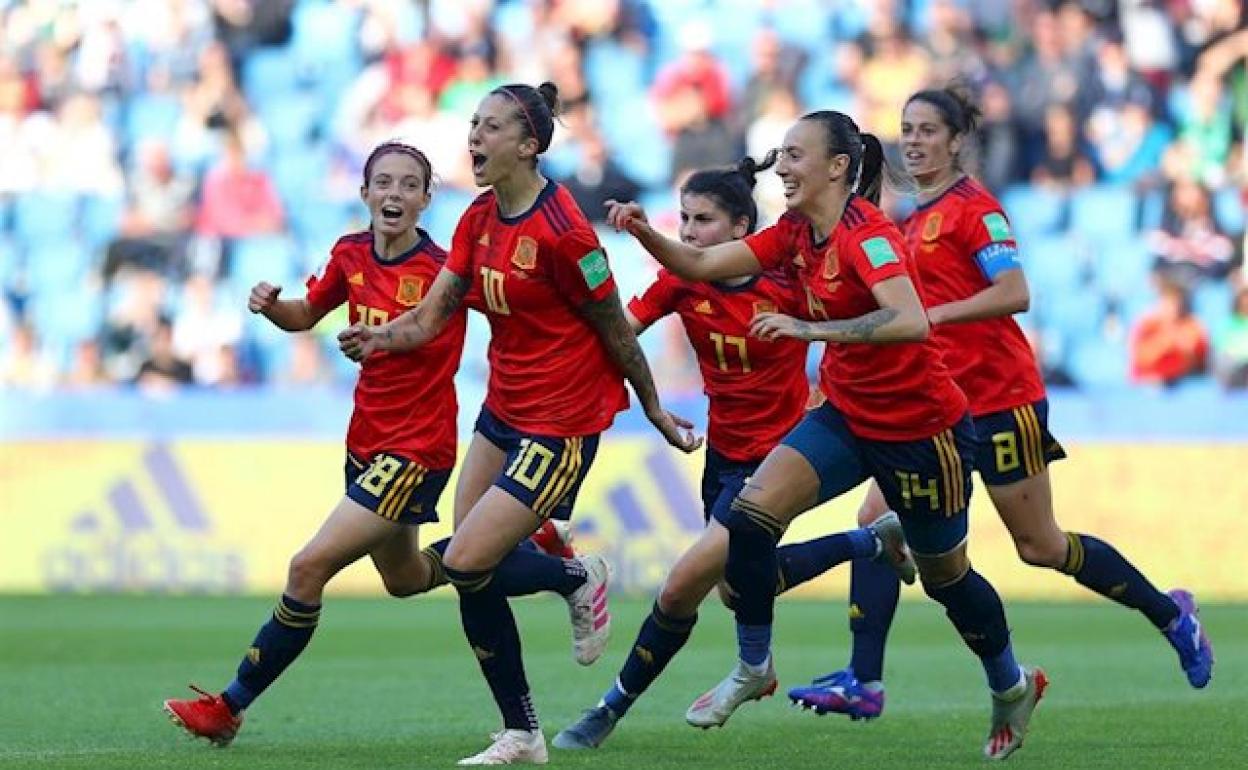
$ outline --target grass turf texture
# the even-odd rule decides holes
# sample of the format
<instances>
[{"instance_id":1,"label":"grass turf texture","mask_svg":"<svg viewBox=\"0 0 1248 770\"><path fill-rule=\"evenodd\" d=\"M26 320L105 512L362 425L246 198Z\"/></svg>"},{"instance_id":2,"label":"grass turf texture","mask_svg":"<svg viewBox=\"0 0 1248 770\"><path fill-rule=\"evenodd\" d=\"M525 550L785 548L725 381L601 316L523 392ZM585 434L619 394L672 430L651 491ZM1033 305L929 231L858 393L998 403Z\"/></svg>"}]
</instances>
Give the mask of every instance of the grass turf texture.
<instances>
[{"instance_id":1,"label":"grass turf texture","mask_svg":"<svg viewBox=\"0 0 1248 770\"><path fill-rule=\"evenodd\" d=\"M188 680L215 691L223 687L273 601L259 598L0 597L0 767L134 768L445 767L485 747L499 719L460 630L457 608L444 598L403 601L330 598L317 633L303 657L253 706L235 744L224 751L185 737L160 711L162 698L191 696ZM743 706L723 730L700 731L683 724L683 712L692 699L723 677L733 661L734 639L728 612L709 603L690 643L599 751L574 753L551 750L552 767L677 768L980 767L989 709L982 672L933 602L912 601L900 607L886 665L889 701L884 717L868 724L790 709L782 691L845 662L847 634L842 603L793 600L777 604L778 697ZM1020 660L1044 665L1054 682L1039 709L1025 747L1009 761L1018 767L1243 767L1248 755L1244 717L1248 703L1248 608L1238 604L1202 608L1219 660L1210 688L1193 692L1178 668L1175 654L1141 617L1103 602L1080 604L1013 604L1008 607ZM515 601L524 640L529 675L548 741L608 686L650 603L616 600L612 645L594 668L580 668L571 659L566 606L553 598Z\"/></svg>"}]
</instances>

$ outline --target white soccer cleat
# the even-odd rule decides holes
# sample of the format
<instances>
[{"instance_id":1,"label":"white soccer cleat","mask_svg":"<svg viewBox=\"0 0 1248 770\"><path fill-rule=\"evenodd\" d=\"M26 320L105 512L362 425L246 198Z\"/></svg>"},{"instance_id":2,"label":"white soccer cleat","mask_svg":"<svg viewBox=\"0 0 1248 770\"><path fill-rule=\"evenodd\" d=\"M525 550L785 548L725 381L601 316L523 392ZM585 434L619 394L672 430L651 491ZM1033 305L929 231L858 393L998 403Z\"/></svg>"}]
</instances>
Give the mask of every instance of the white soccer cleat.
<instances>
[{"instance_id":1,"label":"white soccer cleat","mask_svg":"<svg viewBox=\"0 0 1248 770\"><path fill-rule=\"evenodd\" d=\"M990 760L1004 760L1021 747L1028 730L1032 714L1043 696L1048 685L1048 679L1043 669L1022 666L1024 681L1022 691L1009 700L994 693L992 697L993 708L990 732L984 747L984 755Z\"/></svg>"},{"instance_id":2,"label":"white soccer cleat","mask_svg":"<svg viewBox=\"0 0 1248 770\"><path fill-rule=\"evenodd\" d=\"M907 585L915 584L917 572L916 564L905 540L903 527L897 514L890 510L867 527L875 534L881 545L881 551L875 560L888 564L896 573L899 579Z\"/></svg>"},{"instance_id":3,"label":"white soccer cleat","mask_svg":"<svg viewBox=\"0 0 1248 770\"><path fill-rule=\"evenodd\" d=\"M573 635L573 649L575 661L585 666L593 664L605 651L609 637L611 619L607 604L608 588L611 572L609 563L600 555L589 554L576 557L586 571L586 583L565 598L568 603Z\"/></svg>"},{"instance_id":4,"label":"white soccer cleat","mask_svg":"<svg viewBox=\"0 0 1248 770\"><path fill-rule=\"evenodd\" d=\"M514 729L506 729L491 736L494 742L481 753L459 760L458 766L529 764L545 764L549 761L545 739L541 730L530 731Z\"/></svg>"},{"instance_id":5,"label":"white soccer cleat","mask_svg":"<svg viewBox=\"0 0 1248 770\"><path fill-rule=\"evenodd\" d=\"M690 725L704 729L723 725L739 706L750 700L758 700L774 694L778 683L773 663L769 656L765 671L760 674L751 673L743 662L739 661L733 672L715 687L698 698L686 711L686 720Z\"/></svg>"}]
</instances>

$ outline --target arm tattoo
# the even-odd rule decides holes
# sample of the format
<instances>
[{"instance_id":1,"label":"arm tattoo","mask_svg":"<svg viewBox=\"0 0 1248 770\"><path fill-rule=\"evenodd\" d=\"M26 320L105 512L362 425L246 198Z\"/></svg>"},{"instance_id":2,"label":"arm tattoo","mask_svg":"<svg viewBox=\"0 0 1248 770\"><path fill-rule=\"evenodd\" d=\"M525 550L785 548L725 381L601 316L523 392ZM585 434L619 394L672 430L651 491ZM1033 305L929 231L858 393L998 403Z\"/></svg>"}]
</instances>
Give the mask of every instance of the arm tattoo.
<instances>
[{"instance_id":1,"label":"arm tattoo","mask_svg":"<svg viewBox=\"0 0 1248 770\"><path fill-rule=\"evenodd\" d=\"M408 349L425 344L439 333L447 321L458 309L471 286L471 282L453 273L448 273L451 279L447 291L438 300L436 304L429 305L427 310L425 303L403 313L399 318L407 320L385 328L377 333L389 345L397 341L400 349ZM432 318L421 318L432 314Z\"/></svg>"},{"instance_id":2,"label":"arm tattoo","mask_svg":"<svg viewBox=\"0 0 1248 770\"><path fill-rule=\"evenodd\" d=\"M611 358L632 386L638 398L646 409L659 406L657 392L647 361L634 333L624 314L617 292L613 290L611 295L602 300L592 301L581 306L580 312L594 328Z\"/></svg>"},{"instance_id":3,"label":"arm tattoo","mask_svg":"<svg viewBox=\"0 0 1248 770\"><path fill-rule=\"evenodd\" d=\"M879 328L889 323L900 314L896 308L880 308L874 311L853 319L812 323L806 321L814 338L835 342L849 343L870 342Z\"/></svg>"}]
</instances>

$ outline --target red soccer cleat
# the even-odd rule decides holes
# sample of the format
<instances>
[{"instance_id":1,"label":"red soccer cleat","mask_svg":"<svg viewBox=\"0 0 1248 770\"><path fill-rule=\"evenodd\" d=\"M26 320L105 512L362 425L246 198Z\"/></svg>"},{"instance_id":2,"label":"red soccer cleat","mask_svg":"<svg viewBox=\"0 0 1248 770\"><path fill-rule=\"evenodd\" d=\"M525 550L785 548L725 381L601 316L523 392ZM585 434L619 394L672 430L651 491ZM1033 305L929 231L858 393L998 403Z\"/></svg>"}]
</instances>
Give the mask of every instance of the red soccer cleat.
<instances>
[{"instance_id":1,"label":"red soccer cleat","mask_svg":"<svg viewBox=\"0 0 1248 770\"><path fill-rule=\"evenodd\" d=\"M179 726L192 736L205 738L218 747L226 747L231 743L241 726L243 719L242 714L233 715L221 695L213 695L192 684L190 688L202 696L197 699L176 700L172 699L164 701L163 708L173 723Z\"/></svg>"},{"instance_id":2,"label":"red soccer cleat","mask_svg":"<svg viewBox=\"0 0 1248 770\"><path fill-rule=\"evenodd\" d=\"M541 551L550 555L568 559L575 558L576 554L571 545L572 539L571 526L569 522L551 519L547 519L542 524L529 538Z\"/></svg>"}]
</instances>

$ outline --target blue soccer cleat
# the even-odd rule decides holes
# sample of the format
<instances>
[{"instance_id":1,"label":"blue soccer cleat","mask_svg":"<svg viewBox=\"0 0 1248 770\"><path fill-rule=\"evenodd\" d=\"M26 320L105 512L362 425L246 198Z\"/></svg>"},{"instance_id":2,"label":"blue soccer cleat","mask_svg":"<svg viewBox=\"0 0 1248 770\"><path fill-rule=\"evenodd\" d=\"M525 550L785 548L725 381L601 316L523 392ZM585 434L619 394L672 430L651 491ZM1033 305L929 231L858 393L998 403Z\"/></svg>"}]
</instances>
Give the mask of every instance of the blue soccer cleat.
<instances>
[{"instance_id":1,"label":"blue soccer cleat","mask_svg":"<svg viewBox=\"0 0 1248 770\"><path fill-rule=\"evenodd\" d=\"M1212 646L1199 618L1199 609L1192 593L1184 589L1174 589L1167 593L1178 606L1180 611L1179 615L1162 633L1177 652L1183 669L1192 688L1204 688L1211 679L1214 657Z\"/></svg>"},{"instance_id":2,"label":"blue soccer cleat","mask_svg":"<svg viewBox=\"0 0 1248 770\"><path fill-rule=\"evenodd\" d=\"M882 686L877 690L867 688L858 681L852 670L847 668L815 679L810 685L789 689L788 696L794 704L814 711L818 714L838 713L848 715L853 721L874 719L880 716L884 707L885 695Z\"/></svg>"},{"instance_id":3,"label":"blue soccer cleat","mask_svg":"<svg viewBox=\"0 0 1248 770\"><path fill-rule=\"evenodd\" d=\"M568 750L595 749L603 743L613 730L620 717L604 704L585 711L575 723L567 727L555 736L553 744L556 748Z\"/></svg>"}]
</instances>

